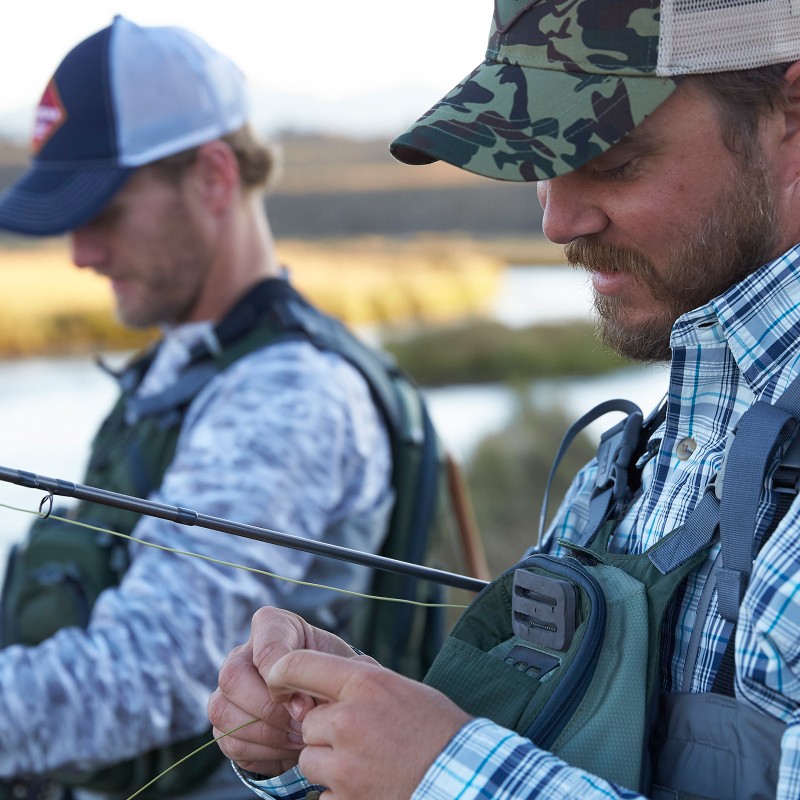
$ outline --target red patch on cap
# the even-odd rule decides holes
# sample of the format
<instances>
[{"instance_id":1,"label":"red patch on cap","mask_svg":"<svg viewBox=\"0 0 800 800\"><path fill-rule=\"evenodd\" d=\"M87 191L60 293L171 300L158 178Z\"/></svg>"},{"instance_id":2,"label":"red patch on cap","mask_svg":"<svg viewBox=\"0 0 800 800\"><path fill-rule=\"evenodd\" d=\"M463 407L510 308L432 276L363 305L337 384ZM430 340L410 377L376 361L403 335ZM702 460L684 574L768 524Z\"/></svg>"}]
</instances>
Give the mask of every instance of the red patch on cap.
<instances>
[{"instance_id":1,"label":"red patch on cap","mask_svg":"<svg viewBox=\"0 0 800 800\"><path fill-rule=\"evenodd\" d=\"M55 82L51 80L44 92L38 106L35 118L31 147L33 155L37 155L45 144L66 121L68 116L60 97Z\"/></svg>"}]
</instances>

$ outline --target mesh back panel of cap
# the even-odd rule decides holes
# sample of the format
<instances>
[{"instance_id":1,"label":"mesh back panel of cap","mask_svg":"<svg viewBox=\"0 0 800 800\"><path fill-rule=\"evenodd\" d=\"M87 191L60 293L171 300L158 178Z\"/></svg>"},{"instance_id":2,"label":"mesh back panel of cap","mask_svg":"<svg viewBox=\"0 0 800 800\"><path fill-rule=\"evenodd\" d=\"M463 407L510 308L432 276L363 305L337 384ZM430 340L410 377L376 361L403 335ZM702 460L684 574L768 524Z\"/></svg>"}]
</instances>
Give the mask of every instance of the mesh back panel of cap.
<instances>
[{"instance_id":1,"label":"mesh back panel of cap","mask_svg":"<svg viewBox=\"0 0 800 800\"><path fill-rule=\"evenodd\" d=\"M795 60L800 56L800 0L661 0L661 24L657 73L662 76L747 69Z\"/></svg>"},{"instance_id":2,"label":"mesh back panel of cap","mask_svg":"<svg viewBox=\"0 0 800 800\"><path fill-rule=\"evenodd\" d=\"M247 121L246 89L242 75L234 64L188 31L166 28L145 30L133 25L121 25L115 30L111 45L110 74L116 105L120 162L126 166L139 166L193 147L237 129Z\"/></svg>"}]
</instances>

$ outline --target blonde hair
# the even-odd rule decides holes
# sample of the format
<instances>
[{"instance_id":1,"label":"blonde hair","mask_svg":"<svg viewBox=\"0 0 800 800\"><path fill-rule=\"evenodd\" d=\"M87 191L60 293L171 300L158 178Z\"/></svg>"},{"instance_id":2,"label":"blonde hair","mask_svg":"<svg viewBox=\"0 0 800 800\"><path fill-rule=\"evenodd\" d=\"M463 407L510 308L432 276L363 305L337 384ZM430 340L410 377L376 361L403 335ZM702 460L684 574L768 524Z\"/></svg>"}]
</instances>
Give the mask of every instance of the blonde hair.
<instances>
[{"instance_id":1,"label":"blonde hair","mask_svg":"<svg viewBox=\"0 0 800 800\"><path fill-rule=\"evenodd\" d=\"M271 147L257 138L250 125L247 124L241 128L219 138L230 146L237 160L242 184L246 190L266 189L276 170L276 154ZM147 166L156 169L162 179L172 182L178 182L195 160L200 146L198 146L153 162Z\"/></svg>"}]
</instances>

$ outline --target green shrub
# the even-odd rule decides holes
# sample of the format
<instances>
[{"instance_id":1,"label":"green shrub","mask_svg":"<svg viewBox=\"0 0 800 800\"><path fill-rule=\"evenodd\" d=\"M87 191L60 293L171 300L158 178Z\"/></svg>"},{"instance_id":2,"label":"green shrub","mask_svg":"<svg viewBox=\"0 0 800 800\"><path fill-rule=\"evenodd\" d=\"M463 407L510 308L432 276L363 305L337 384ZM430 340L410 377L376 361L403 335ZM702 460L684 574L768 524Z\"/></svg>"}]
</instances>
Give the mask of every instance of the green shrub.
<instances>
[{"instance_id":1,"label":"green shrub","mask_svg":"<svg viewBox=\"0 0 800 800\"><path fill-rule=\"evenodd\" d=\"M494 322L479 320L448 327L424 328L403 337L387 338L383 346L394 354L399 364L411 374L419 384L432 387L468 383L501 382L517 383L537 378L570 375L594 375L621 368L626 362L596 339L593 325L579 322L531 326L514 330Z\"/></svg>"},{"instance_id":2,"label":"green shrub","mask_svg":"<svg viewBox=\"0 0 800 800\"><path fill-rule=\"evenodd\" d=\"M484 439L465 468L465 476L492 575L497 575L521 557L526 548L536 543L539 517L547 479L556 453L564 433L572 422L559 409L537 410L520 392L516 415L503 430ZM575 474L595 453L596 444L583 432L575 440L565 454L551 486L547 522L551 519Z\"/></svg>"}]
</instances>

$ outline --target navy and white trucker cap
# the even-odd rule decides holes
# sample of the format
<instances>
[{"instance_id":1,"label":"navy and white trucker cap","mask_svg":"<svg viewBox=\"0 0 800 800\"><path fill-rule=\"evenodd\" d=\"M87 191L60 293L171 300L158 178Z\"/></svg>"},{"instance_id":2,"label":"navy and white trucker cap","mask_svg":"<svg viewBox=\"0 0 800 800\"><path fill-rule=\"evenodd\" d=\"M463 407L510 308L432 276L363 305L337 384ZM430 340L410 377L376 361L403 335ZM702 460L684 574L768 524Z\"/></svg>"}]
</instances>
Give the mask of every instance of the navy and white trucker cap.
<instances>
[{"instance_id":1,"label":"navy and white trucker cap","mask_svg":"<svg viewBox=\"0 0 800 800\"><path fill-rule=\"evenodd\" d=\"M82 41L66 55L48 84L37 108L31 145L32 159L27 173L0 197L0 229L35 236L57 235L79 227L98 214L136 168L212 140L244 126L249 114L246 82L237 65L189 31L176 27L141 27L118 15L110 26Z\"/></svg>"}]
</instances>

